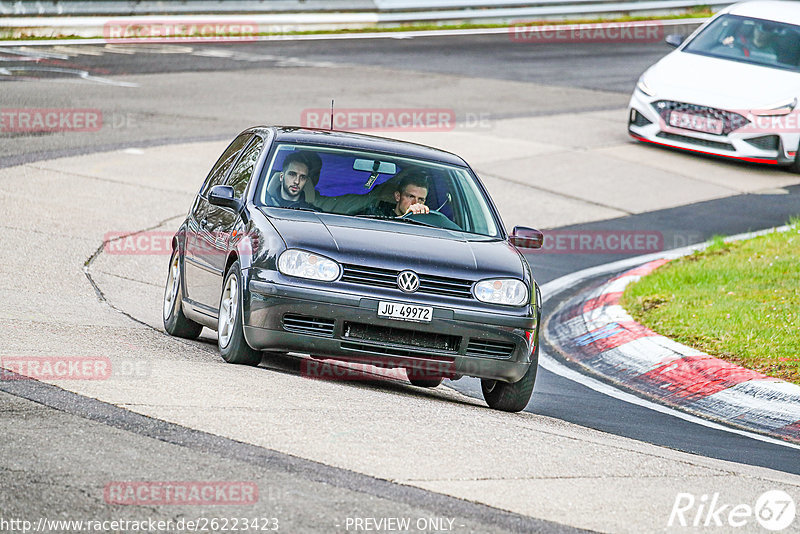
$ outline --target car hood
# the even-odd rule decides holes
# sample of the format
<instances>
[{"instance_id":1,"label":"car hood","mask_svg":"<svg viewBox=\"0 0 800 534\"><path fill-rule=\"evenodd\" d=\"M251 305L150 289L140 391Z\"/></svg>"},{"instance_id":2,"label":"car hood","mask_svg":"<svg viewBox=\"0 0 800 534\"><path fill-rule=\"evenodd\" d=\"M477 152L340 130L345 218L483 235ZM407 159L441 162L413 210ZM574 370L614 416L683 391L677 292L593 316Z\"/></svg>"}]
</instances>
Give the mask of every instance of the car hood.
<instances>
[{"instance_id":1,"label":"car hood","mask_svg":"<svg viewBox=\"0 0 800 534\"><path fill-rule=\"evenodd\" d=\"M323 254L342 263L397 270L409 269L428 274L472 280L491 277L510 277L526 279L520 253L506 241L441 229L387 221L312 212L262 208L289 248L298 248Z\"/></svg>"},{"instance_id":2,"label":"car hood","mask_svg":"<svg viewBox=\"0 0 800 534\"><path fill-rule=\"evenodd\" d=\"M767 109L784 103L794 97L800 95L800 73L748 64L740 62L709 57L687 52L675 51L664 57L645 73L645 82L655 93L657 99L665 99L731 110Z\"/></svg>"}]
</instances>

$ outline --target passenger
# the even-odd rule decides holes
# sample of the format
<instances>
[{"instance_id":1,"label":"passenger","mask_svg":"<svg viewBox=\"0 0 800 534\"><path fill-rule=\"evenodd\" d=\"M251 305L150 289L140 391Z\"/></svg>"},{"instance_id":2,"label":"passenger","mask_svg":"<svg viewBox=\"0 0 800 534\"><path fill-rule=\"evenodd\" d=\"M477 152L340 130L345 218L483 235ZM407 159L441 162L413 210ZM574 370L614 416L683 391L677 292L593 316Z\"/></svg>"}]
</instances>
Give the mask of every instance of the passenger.
<instances>
[{"instance_id":1,"label":"passenger","mask_svg":"<svg viewBox=\"0 0 800 534\"><path fill-rule=\"evenodd\" d=\"M412 172L400 180L394 193L395 203L381 201L368 207L366 214L391 218L397 217L401 217L409 213L420 214L426 214L431 211L425 204L426 199L429 188L429 183L427 178L422 172Z\"/></svg>"},{"instance_id":2,"label":"passenger","mask_svg":"<svg viewBox=\"0 0 800 534\"><path fill-rule=\"evenodd\" d=\"M753 47L760 51L774 55L776 55L777 51L775 45L775 39L776 35L774 29L770 26L763 23L757 23L754 29L752 43Z\"/></svg>"},{"instance_id":3,"label":"passenger","mask_svg":"<svg viewBox=\"0 0 800 534\"><path fill-rule=\"evenodd\" d=\"M304 190L307 182L311 177L313 166L308 155L300 152L295 152L288 155L283 162L283 169L279 176L280 184L279 195L269 195L268 204L274 206L289 208L311 209L318 212L317 208L306 201Z\"/></svg>"}]
</instances>

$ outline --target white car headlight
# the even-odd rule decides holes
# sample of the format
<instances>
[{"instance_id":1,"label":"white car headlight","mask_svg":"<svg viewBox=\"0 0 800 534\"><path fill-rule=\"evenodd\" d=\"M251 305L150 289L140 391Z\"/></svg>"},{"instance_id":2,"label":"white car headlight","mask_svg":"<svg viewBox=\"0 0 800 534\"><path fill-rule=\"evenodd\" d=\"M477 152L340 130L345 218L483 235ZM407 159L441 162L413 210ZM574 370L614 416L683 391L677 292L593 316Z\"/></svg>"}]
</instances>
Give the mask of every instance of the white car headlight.
<instances>
[{"instance_id":1,"label":"white car headlight","mask_svg":"<svg viewBox=\"0 0 800 534\"><path fill-rule=\"evenodd\" d=\"M530 301L530 293L527 287L522 281L514 279L489 279L478 282L474 287L474 294L477 299L483 302L506 305L519 306L526 304Z\"/></svg>"},{"instance_id":2,"label":"white car headlight","mask_svg":"<svg viewBox=\"0 0 800 534\"><path fill-rule=\"evenodd\" d=\"M651 97L655 96L655 91L646 84L644 77L646 76L642 75L639 79L636 85L636 88L647 96Z\"/></svg>"},{"instance_id":3,"label":"white car headlight","mask_svg":"<svg viewBox=\"0 0 800 534\"><path fill-rule=\"evenodd\" d=\"M278 268L281 273L287 275L323 281L334 281L340 276L340 268L339 264L332 260L320 255L297 249L288 249L280 255L278 262Z\"/></svg>"},{"instance_id":4,"label":"white car headlight","mask_svg":"<svg viewBox=\"0 0 800 534\"><path fill-rule=\"evenodd\" d=\"M756 116L780 116L789 114L794 110L797 104L797 98L791 99L791 101L776 105L768 106L764 108L751 110L751 113Z\"/></svg>"}]
</instances>

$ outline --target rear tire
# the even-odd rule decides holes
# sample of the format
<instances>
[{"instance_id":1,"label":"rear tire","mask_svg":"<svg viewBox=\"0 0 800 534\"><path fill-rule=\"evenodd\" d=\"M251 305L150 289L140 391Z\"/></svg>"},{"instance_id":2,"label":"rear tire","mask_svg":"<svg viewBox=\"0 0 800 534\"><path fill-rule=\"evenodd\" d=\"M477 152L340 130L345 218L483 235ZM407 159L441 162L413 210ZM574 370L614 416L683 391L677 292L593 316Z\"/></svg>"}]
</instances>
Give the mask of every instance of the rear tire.
<instances>
[{"instance_id":1,"label":"rear tire","mask_svg":"<svg viewBox=\"0 0 800 534\"><path fill-rule=\"evenodd\" d=\"M173 336L189 339L196 339L201 333L203 326L187 318L182 311L182 283L179 250L174 250L170 259L169 270L164 293L162 316L164 327L167 333Z\"/></svg>"},{"instance_id":2,"label":"rear tire","mask_svg":"<svg viewBox=\"0 0 800 534\"><path fill-rule=\"evenodd\" d=\"M495 380L485 379L481 379L481 387L484 398L490 408L502 411L511 412L518 412L523 410L528 404L531 398L538 368L538 352L539 348L537 345L530 367L523 377L518 381L514 383L508 383Z\"/></svg>"},{"instance_id":3,"label":"rear tire","mask_svg":"<svg viewBox=\"0 0 800 534\"><path fill-rule=\"evenodd\" d=\"M259 364L262 356L260 351L253 350L245 340L243 330L240 263L236 260L228 269L224 279L218 315L218 345L221 356L227 363L255 366Z\"/></svg>"}]
</instances>

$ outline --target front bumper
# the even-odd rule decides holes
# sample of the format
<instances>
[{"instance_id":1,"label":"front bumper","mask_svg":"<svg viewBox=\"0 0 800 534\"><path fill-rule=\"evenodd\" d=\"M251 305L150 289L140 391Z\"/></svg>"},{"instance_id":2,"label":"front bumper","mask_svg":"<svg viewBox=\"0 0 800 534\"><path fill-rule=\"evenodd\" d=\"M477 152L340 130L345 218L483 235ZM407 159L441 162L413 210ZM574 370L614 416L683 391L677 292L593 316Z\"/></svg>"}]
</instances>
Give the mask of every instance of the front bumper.
<instances>
[{"instance_id":1,"label":"front bumper","mask_svg":"<svg viewBox=\"0 0 800 534\"><path fill-rule=\"evenodd\" d=\"M631 97L628 108L628 132L634 139L653 144L698 153L756 163L774 165L788 165L794 162L800 141L800 132L796 128L771 131L744 127L725 134L718 135L673 127L668 125L654 107L654 102L666 99L662 96L650 97L636 88Z\"/></svg>"},{"instance_id":2,"label":"front bumper","mask_svg":"<svg viewBox=\"0 0 800 534\"><path fill-rule=\"evenodd\" d=\"M536 316L509 316L433 304L434 312L430 323L399 321L377 317L377 310L380 299L432 306L430 302L413 302L410 298L384 298L380 296L332 291L246 278L243 308L244 334L249 345L255 349L305 353L326 358L363 362L384 367L404 367L432 375L451 377L470 376L513 382L520 380L533 362L532 357L538 338L538 321Z\"/></svg>"}]
</instances>

